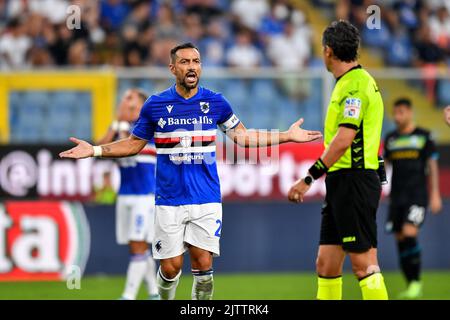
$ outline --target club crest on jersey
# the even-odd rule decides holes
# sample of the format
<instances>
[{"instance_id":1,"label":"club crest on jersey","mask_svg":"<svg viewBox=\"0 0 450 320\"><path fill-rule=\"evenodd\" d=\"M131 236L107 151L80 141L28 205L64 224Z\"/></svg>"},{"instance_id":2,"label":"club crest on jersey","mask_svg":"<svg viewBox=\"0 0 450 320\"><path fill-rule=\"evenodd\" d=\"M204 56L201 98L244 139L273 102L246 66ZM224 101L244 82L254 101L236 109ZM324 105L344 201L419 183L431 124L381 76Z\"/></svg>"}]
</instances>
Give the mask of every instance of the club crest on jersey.
<instances>
[{"instance_id":1,"label":"club crest on jersey","mask_svg":"<svg viewBox=\"0 0 450 320\"><path fill-rule=\"evenodd\" d=\"M167 105L166 107L169 114L170 114L174 106L172 105Z\"/></svg>"},{"instance_id":2,"label":"club crest on jersey","mask_svg":"<svg viewBox=\"0 0 450 320\"><path fill-rule=\"evenodd\" d=\"M158 125L162 128L164 128L165 124L166 126L166 121L162 118L160 118L158 122Z\"/></svg>"},{"instance_id":3,"label":"club crest on jersey","mask_svg":"<svg viewBox=\"0 0 450 320\"><path fill-rule=\"evenodd\" d=\"M361 105L361 100L357 98L348 98L345 100L344 117L347 118L351 118L358 119L360 115Z\"/></svg>"},{"instance_id":4,"label":"club crest on jersey","mask_svg":"<svg viewBox=\"0 0 450 320\"><path fill-rule=\"evenodd\" d=\"M182 147L187 148L191 146L192 141L192 137L188 136L185 136L180 138L180 143Z\"/></svg>"},{"instance_id":5,"label":"club crest on jersey","mask_svg":"<svg viewBox=\"0 0 450 320\"><path fill-rule=\"evenodd\" d=\"M206 114L207 113L209 112L209 102L200 102L200 107L202 112Z\"/></svg>"}]
</instances>

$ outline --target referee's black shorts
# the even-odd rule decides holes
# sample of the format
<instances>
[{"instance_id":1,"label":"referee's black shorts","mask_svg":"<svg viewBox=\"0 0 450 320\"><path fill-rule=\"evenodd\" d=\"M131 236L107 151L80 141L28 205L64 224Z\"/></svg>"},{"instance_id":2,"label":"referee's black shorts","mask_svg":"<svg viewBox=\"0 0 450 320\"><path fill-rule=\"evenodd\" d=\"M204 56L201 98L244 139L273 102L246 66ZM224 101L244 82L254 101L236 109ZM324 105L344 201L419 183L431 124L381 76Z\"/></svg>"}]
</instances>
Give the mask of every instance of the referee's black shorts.
<instances>
[{"instance_id":1,"label":"referee's black shorts","mask_svg":"<svg viewBox=\"0 0 450 320\"><path fill-rule=\"evenodd\" d=\"M322 217L320 237L320 244L325 245L329 244L336 245L341 245L345 251L354 252L364 252L372 248L377 248L377 236L376 213L378 208L381 192L381 184L377 173L373 170L361 170L346 169L333 172L328 174L326 180L326 196L324 205L322 209Z\"/></svg>"}]
</instances>

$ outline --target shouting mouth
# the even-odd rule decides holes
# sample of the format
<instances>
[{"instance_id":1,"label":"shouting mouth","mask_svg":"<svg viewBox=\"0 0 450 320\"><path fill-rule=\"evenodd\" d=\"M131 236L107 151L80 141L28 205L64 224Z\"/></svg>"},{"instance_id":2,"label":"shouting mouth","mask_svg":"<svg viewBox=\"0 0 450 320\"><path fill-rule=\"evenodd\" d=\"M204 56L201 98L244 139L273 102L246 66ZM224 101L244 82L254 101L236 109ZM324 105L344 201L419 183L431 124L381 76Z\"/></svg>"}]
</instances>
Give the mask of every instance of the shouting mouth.
<instances>
[{"instance_id":1,"label":"shouting mouth","mask_svg":"<svg viewBox=\"0 0 450 320\"><path fill-rule=\"evenodd\" d=\"M195 83L197 80L197 76L195 72L188 72L186 75L185 79L186 79L188 83Z\"/></svg>"}]
</instances>

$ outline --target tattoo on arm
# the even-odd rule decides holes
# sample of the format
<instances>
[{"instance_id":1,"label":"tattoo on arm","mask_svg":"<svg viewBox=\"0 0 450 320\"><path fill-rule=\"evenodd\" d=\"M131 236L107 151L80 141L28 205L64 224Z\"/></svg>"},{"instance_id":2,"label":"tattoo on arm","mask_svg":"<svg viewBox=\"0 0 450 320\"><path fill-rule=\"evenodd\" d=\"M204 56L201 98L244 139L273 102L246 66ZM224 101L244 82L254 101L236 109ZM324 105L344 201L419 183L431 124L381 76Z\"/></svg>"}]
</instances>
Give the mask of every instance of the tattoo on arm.
<instances>
[{"instance_id":1,"label":"tattoo on arm","mask_svg":"<svg viewBox=\"0 0 450 320\"><path fill-rule=\"evenodd\" d=\"M107 146L102 146L102 154L105 154L110 152L111 150L111 148Z\"/></svg>"}]
</instances>

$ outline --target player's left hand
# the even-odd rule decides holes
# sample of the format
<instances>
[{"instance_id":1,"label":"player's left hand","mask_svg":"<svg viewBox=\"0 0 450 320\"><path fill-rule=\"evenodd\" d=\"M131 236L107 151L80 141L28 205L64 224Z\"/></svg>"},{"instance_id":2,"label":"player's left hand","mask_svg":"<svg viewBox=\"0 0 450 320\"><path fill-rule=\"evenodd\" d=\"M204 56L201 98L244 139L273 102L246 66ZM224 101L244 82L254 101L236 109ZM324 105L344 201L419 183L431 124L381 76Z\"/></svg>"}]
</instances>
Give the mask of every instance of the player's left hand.
<instances>
[{"instance_id":1,"label":"player's left hand","mask_svg":"<svg viewBox=\"0 0 450 320\"><path fill-rule=\"evenodd\" d=\"M437 193L433 193L430 198L430 203L431 211L433 214L437 214L441 212L442 208L442 200L439 194Z\"/></svg>"},{"instance_id":2,"label":"player's left hand","mask_svg":"<svg viewBox=\"0 0 450 320\"><path fill-rule=\"evenodd\" d=\"M289 140L292 142L307 142L316 140L322 138L322 133L318 131L315 131L305 130L299 127L303 124L304 120L303 118L302 118L297 121L291 125L288 131Z\"/></svg>"},{"instance_id":3,"label":"player's left hand","mask_svg":"<svg viewBox=\"0 0 450 320\"><path fill-rule=\"evenodd\" d=\"M292 187L290 189L288 193L288 197L289 201L296 202L296 203L303 202L304 196L306 192L310 189L310 185L307 185L304 180L305 179L301 179L297 181L296 181Z\"/></svg>"}]
</instances>

